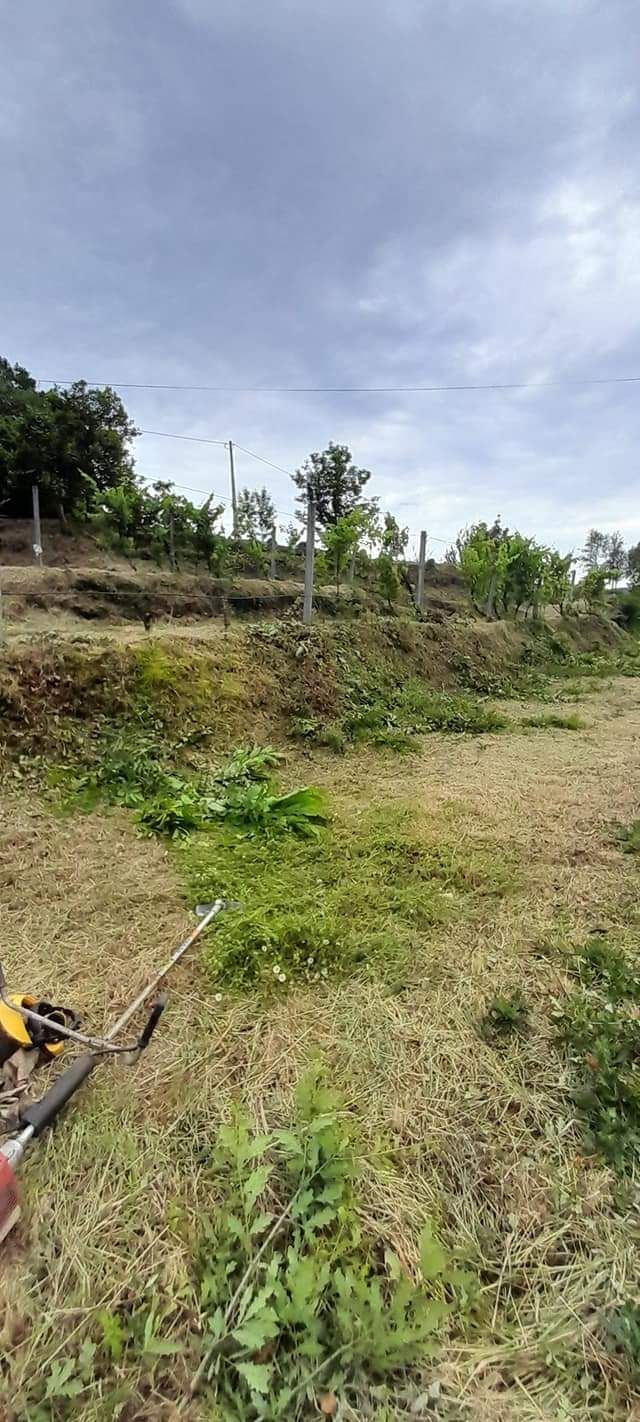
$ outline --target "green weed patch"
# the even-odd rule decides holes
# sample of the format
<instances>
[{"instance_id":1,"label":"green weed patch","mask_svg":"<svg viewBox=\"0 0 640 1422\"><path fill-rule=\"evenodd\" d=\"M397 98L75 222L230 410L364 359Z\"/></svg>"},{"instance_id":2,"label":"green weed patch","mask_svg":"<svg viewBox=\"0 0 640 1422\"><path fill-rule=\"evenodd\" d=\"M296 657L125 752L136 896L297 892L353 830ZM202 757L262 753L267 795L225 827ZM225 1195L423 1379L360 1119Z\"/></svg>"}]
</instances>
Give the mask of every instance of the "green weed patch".
<instances>
[{"instance_id":1,"label":"green weed patch","mask_svg":"<svg viewBox=\"0 0 640 1422\"><path fill-rule=\"evenodd\" d=\"M549 712L550 713L540 713L526 717L522 720L521 725L526 728L553 729L560 729L574 731L584 729L586 724L580 716L575 713L565 714Z\"/></svg>"},{"instance_id":2,"label":"green weed patch","mask_svg":"<svg viewBox=\"0 0 640 1422\"><path fill-rule=\"evenodd\" d=\"M314 787L306 787L283 795L275 794L269 771L283 757L271 747L239 748L216 772L186 774L167 769L161 759L157 741L148 734L117 732L106 738L93 766L80 774L59 766L50 774L50 783L61 789L66 807L94 808L101 801L133 809L142 831L179 840L222 820L254 832L275 833L288 829L312 836L326 817L323 795Z\"/></svg>"},{"instance_id":3,"label":"green weed patch","mask_svg":"<svg viewBox=\"0 0 640 1422\"><path fill-rule=\"evenodd\" d=\"M308 1079L298 1091L298 1120L293 1129L255 1137L241 1116L220 1131L210 1167L222 1184L223 1204L204 1227L196 1259L196 1276L204 1334L199 1376L226 1416L248 1419L265 1417L294 1419L309 1415L311 1406L332 1415L341 1399L356 1406L368 1397L372 1388L426 1359L439 1327L452 1310L444 1295L456 1278L429 1222L424 1226L420 1242L420 1282L409 1280L392 1250L379 1248L363 1231L355 1207L357 1168L347 1121L336 1095Z\"/></svg>"},{"instance_id":4,"label":"green weed patch","mask_svg":"<svg viewBox=\"0 0 640 1422\"><path fill-rule=\"evenodd\" d=\"M291 981L311 983L361 973L403 982L418 950L434 926L471 911L482 911L482 904L508 893L514 883L511 867L486 844L459 847L454 843L432 843L417 831L418 820L410 811L370 811L364 821L333 821L331 829L310 842L289 836L279 840L239 837L225 824L191 840L180 853L180 865L193 897L204 901L222 896L242 903L240 910L222 919L207 949L207 960L215 985L236 989L280 990Z\"/></svg>"},{"instance_id":5,"label":"green weed patch","mask_svg":"<svg viewBox=\"0 0 640 1422\"><path fill-rule=\"evenodd\" d=\"M615 840L622 852L628 854L635 854L640 853L640 820L635 820L626 826L622 825L618 826L615 835Z\"/></svg>"},{"instance_id":6,"label":"green weed patch","mask_svg":"<svg viewBox=\"0 0 640 1422\"><path fill-rule=\"evenodd\" d=\"M594 935L565 959L569 970L578 980L581 989L568 999L557 1019L561 1042L568 1050L579 1083L572 1096L582 1125L587 1153L599 1154L620 1173L630 1170L640 1157L640 1023L634 1006L640 999L640 973L621 947L605 935Z\"/></svg>"},{"instance_id":7,"label":"green weed patch","mask_svg":"<svg viewBox=\"0 0 640 1422\"><path fill-rule=\"evenodd\" d=\"M630 1383L636 1387L640 1381L640 1306L630 1301L622 1303L610 1312L605 1321L605 1335L608 1351L616 1358L621 1361L626 1375Z\"/></svg>"},{"instance_id":8,"label":"green weed patch","mask_svg":"<svg viewBox=\"0 0 640 1422\"><path fill-rule=\"evenodd\" d=\"M640 975L633 968L620 948L606 937L594 936L574 955L571 967L573 972L584 987L598 989L611 1003L629 1000L640 1001Z\"/></svg>"},{"instance_id":9,"label":"green weed patch","mask_svg":"<svg viewBox=\"0 0 640 1422\"><path fill-rule=\"evenodd\" d=\"M344 697L342 712L334 722L326 726L319 718L299 718L293 725L294 735L311 743L344 752L348 744L368 744L403 752L418 750L417 736L434 731L476 735L503 730L508 724L507 719L484 701L471 694L432 691L415 678L401 684L394 682L386 683L384 676L377 676L370 682L366 677L350 681Z\"/></svg>"},{"instance_id":10,"label":"green weed patch","mask_svg":"<svg viewBox=\"0 0 640 1422\"><path fill-rule=\"evenodd\" d=\"M518 990L509 995L496 996L487 1006L479 1025L480 1034L485 1041L495 1046L504 1045L513 1037L525 1035L529 1029L529 1010L526 1000Z\"/></svg>"},{"instance_id":11,"label":"green weed patch","mask_svg":"<svg viewBox=\"0 0 640 1422\"><path fill-rule=\"evenodd\" d=\"M592 999L587 994L577 993L568 1003L559 1018L560 1039L568 1049L579 1080L573 1099L583 1127L585 1148L589 1154L599 1154L615 1169L623 1173L638 1164L640 1153L640 1020L615 1008L610 1003Z\"/></svg>"},{"instance_id":12,"label":"green weed patch","mask_svg":"<svg viewBox=\"0 0 640 1422\"><path fill-rule=\"evenodd\" d=\"M293 1119L287 1127L257 1134L241 1110L198 1148L198 1178L206 1186L201 1210L188 1225L176 1208L171 1224L186 1235L178 1285L170 1270L142 1277L125 1297L111 1297L102 1308L82 1309L63 1347L30 1373L19 1398L22 1417L68 1420L89 1409L92 1415L120 1415L122 1408L144 1409L149 1396L171 1399L193 1395L195 1407L233 1422L252 1422L267 1418L289 1422L348 1409L365 1416L389 1407L399 1386L408 1405L424 1396L424 1366L437 1347L443 1324L461 1310L473 1276L453 1267L428 1217L416 1220L417 1267L412 1278L396 1253L358 1209L362 1170L350 1121L340 1098L311 1074L299 1083ZM136 1376L135 1393L127 1379Z\"/></svg>"}]
</instances>

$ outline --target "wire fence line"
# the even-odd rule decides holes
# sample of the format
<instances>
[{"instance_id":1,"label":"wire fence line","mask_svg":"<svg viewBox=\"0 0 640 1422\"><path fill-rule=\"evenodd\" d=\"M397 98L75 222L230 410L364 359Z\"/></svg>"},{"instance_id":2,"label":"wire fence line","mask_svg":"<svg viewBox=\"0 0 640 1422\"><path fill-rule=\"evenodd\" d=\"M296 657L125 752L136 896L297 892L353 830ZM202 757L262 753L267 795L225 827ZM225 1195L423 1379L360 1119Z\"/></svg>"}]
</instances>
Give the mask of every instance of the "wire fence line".
<instances>
[{"instance_id":1,"label":"wire fence line","mask_svg":"<svg viewBox=\"0 0 640 1422\"><path fill-rule=\"evenodd\" d=\"M316 505L310 486L308 486L304 557L304 577L302 586L295 591L278 592L274 586L267 596L235 591L232 586L215 587L216 577L209 571L210 585L206 595L202 587L192 592L198 592L200 606L192 610L226 615L228 608L244 602L257 609L264 603L285 603L291 607L301 598L302 622L307 625L312 622L314 601L324 601L332 595L327 587L317 587L315 575L316 533ZM119 588L109 585L109 578L118 575L118 570L100 569L82 572L68 565L55 569L67 577L75 578L77 592L92 592L124 605L148 626L154 615L152 604L153 584ZM32 555L40 572L44 571L42 536L39 511L39 491L37 485L33 485ZM417 609L423 612L427 536L424 530L421 534L413 595ZM3 602L10 598L17 600L33 597L33 589L22 589L12 592L0 589L0 642L6 641L6 634ZM276 578L276 542L272 536L269 572L265 568L263 576L271 581ZM175 603L183 602L189 591L188 584L175 586ZM165 576L174 577L179 573L171 538L171 569ZM336 566L336 597L338 593L338 570ZM405 568L404 577L409 586L408 574ZM351 583L355 580L352 562Z\"/></svg>"},{"instance_id":2,"label":"wire fence line","mask_svg":"<svg viewBox=\"0 0 640 1422\"><path fill-rule=\"evenodd\" d=\"M250 448L229 440L221 440L209 436L142 428L137 433L144 438L166 439L225 450L229 460L230 494L217 490L141 472L140 477L145 487L162 485L182 493L201 496L204 506L214 498L232 514L232 536L241 542L238 500L235 473L234 454L239 453L291 479L295 477L290 470ZM267 488L274 523L270 535L270 551L269 572L265 566L264 575L276 579L278 546L275 516L289 521L289 543L292 549L305 544L303 620L308 623L312 617L316 544L316 507L307 484L306 510L303 498L297 499L302 508L284 510L275 505ZM37 479L32 483L32 523L31 556L39 568L43 566L45 551L39 505L40 491ZM417 561L416 604L422 607L427 540L426 531L420 530L419 543L413 538L408 562ZM169 560L172 571L178 571L174 543L175 527L174 513L169 514ZM432 533L428 541L444 546L448 540ZM291 536L297 525L301 526L297 540ZM352 551L352 582L356 547ZM51 384L55 382L39 380L37 384ZM407 508L406 499L401 506Z\"/></svg>"}]
</instances>

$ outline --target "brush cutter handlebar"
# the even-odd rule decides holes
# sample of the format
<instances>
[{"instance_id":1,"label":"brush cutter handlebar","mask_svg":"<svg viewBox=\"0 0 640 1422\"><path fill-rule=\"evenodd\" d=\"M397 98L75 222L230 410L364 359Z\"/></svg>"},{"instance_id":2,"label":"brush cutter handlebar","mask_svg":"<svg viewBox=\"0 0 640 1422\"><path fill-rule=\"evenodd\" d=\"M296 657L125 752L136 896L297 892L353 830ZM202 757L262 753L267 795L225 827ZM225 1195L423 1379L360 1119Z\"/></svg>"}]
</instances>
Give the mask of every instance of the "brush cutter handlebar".
<instances>
[{"instance_id":1,"label":"brush cutter handlebar","mask_svg":"<svg viewBox=\"0 0 640 1422\"><path fill-rule=\"evenodd\" d=\"M98 1055L87 1052L76 1058L56 1080L41 1099L26 1106L20 1115L20 1128L31 1127L34 1138L38 1137L46 1127L50 1125L66 1103L74 1094L95 1068L100 1060Z\"/></svg>"},{"instance_id":2,"label":"brush cutter handlebar","mask_svg":"<svg viewBox=\"0 0 640 1422\"><path fill-rule=\"evenodd\" d=\"M124 1011L105 1036L99 1039L88 1038L58 1022L55 1028L63 1035L92 1048L74 1060L52 1085L41 1100L28 1105L21 1114L19 1133L0 1147L0 1243L16 1223L19 1213L15 1173L29 1144L51 1125L59 1113L109 1051L140 1052L146 1048L158 1024L166 1003L166 996L162 994L156 998L142 1032L135 1042L127 1046L117 1046L113 1041L157 990L168 974L215 917L225 908L236 907L218 899L214 903L200 906L196 909L200 922L174 951L169 959ZM0 966L0 1001L4 1001L5 978ZM40 1025L38 1013L30 1012L32 1023ZM52 1023L45 1018L44 1025L50 1029Z\"/></svg>"}]
</instances>

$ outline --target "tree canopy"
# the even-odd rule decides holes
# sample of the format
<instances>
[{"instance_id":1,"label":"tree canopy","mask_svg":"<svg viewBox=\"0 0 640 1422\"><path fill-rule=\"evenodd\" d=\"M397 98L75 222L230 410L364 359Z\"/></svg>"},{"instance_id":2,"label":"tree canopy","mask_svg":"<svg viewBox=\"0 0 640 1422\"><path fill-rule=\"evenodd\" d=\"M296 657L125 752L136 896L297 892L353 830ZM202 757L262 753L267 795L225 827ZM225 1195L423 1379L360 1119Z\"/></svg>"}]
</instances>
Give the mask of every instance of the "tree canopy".
<instances>
[{"instance_id":1,"label":"tree canopy","mask_svg":"<svg viewBox=\"0 0 640 1422\"><path fill-rule=\"evenodd\" d=\"M556 606L561 613L571 593L571 567L573 559L537 543L535 539L504 529L499 518L490 526L483 522L464 530L458 537L456 545L457 559L473 600L477 607L489 616L531 609L536 616L544 605Z\"/></svg>"},{"instance_id":2,"label":"tree canopy","mask_svg":"<svg viewBox=\"0 0 640 1422\"><path fill-rule=\"evenodd\" d=\"M303 506L303 517L307 501L307 491L310 487L314 499L317 523L322 527L334 526L362 503L362 491L371 476L370 471L357 467L347 446L331 442L323 453L311 453L300 469L291 477L300 491L298 502Z\"/></svg>"},{"instance_id":3,"label":"tree canopy","mask_svg":"<svg viewBox=\"0 0 640 1422\"><path fill-rule=\"evenodd\" d=\"M0 504L5 515L28 516L31 506L31 485L39 485L41 513L45 516L71 512L84 500L87 477L99 491L134 482L134 465L130 445L137 432L116 392L109 387L94 389L81 380L64 389L37 390L35 381L24 368L0 359Z\"/></svg>"},{"instance_id":4,"label":"tree canopy","mask_svg":"<svg viewBox=\"0 0 640 1422\"><path fill-rule=\"evenodd\" d=\"M276 508L266 486L259 491L243 488L238 495L237 504L236 529L239 537L252 540L258 538L265 541L271 536L276 520Z\"/></svg>"},{"instance_id":5,"label":"tree canopy","mask_svg":"<svg viewBox=\"0 0 640 1422\"><path fill-rule=\"evenodd\" d=\"M633 587L640 586L640 542L628 549L626 557L626 570L629 581Z\"/></svg>"},{"instance_id":6,"label":"tree canopy","mask_svg":"<svg viewBox=\"0 0 640 1422\"><path fill-rule=\"evenodd\" d=\"M618 530L608 534L592 527L588 533L581 555L581 560L588 571L595 569L604 570L606 580L615 587L624 573L628 571L628 559L621 534Z\"/></svg>"}]
</instances>

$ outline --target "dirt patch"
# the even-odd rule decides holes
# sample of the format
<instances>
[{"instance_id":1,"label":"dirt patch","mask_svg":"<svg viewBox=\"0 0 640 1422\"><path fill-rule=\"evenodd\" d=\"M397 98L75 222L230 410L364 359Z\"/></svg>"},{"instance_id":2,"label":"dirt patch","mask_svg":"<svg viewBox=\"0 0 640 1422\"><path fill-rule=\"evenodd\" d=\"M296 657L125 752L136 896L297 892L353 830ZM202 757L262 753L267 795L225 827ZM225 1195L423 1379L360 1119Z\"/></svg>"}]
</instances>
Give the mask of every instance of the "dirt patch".
<instances>
[{"instance_id":1,"label":"dirt patch","mask_svg":"<svg viewBox=\"0 0 640 1422\"><path fill-rule=\"evenodd\" d=\"M51 568L78 566L101 568L118 567L122 560L100 548L95 539L86 531L64 532L58 520L44 518L41 522L41 530L45 564ZM0 516L0 567L24 567L33 570L35 563L33 549L33 524L31 519L9 519Z\"/></svg>"}]
</instances>

